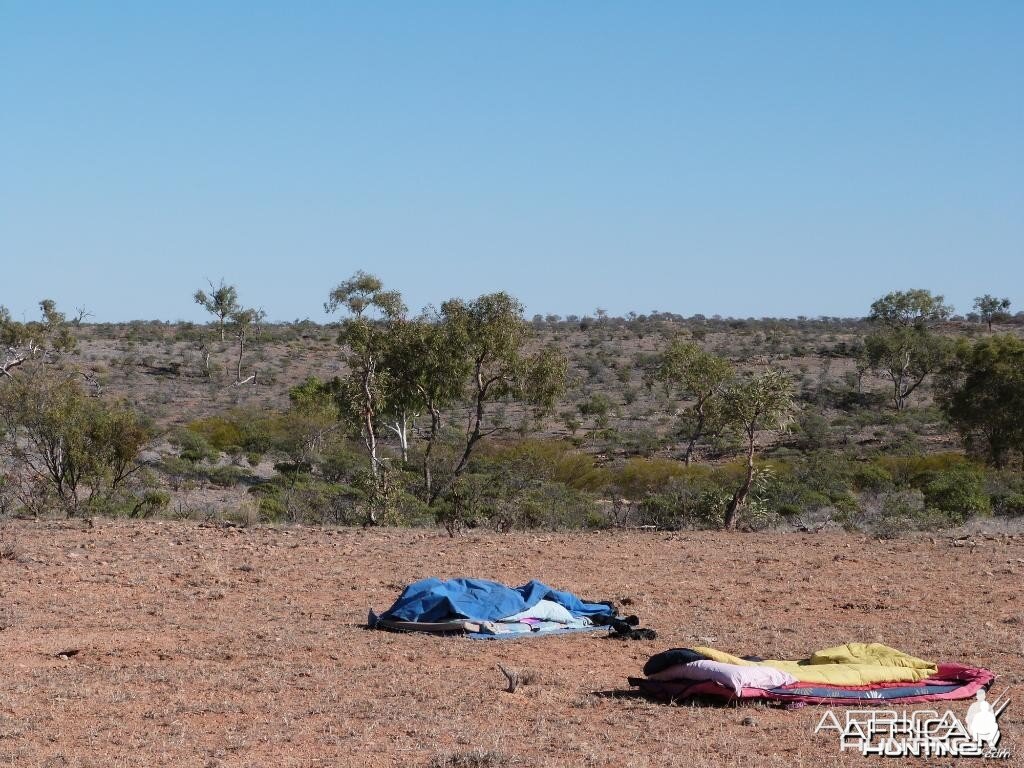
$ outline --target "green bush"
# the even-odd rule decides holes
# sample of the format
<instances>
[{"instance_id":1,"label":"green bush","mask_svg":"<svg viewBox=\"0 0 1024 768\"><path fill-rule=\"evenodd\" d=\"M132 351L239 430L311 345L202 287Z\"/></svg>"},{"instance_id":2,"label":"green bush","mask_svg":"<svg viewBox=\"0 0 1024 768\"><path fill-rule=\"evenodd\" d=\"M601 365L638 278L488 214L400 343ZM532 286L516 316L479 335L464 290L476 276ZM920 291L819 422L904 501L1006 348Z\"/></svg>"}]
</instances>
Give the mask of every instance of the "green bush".
<instances>
[{"instance_id":1,"label":"green bush","mask_svg":"<svg viewBox=\"0 0 1024 768\"><path fill-rule=\"evenodd\" d=\"M499 530L542 528L552 530L567 528L573 529L585 527L595 508L591 496L560 483L546 482L526 491L515 503L503 507L490 520L492 526Z\"/></svg>"},{"instance_id":2,"label":"green bush","mask_svg":"<svg viewBox=\"0 0 1024 768\"><path fill-rule=\"evenodd\" d=\"M961 453L948 453L924 454L905 456L880 456L874 461L877 465L888 472L896 484L913 487L919 487L927 480L931 473L973 466L969 459Z\"/></svg>"},{"instance_id":3,"label":"green bush","mask_svg":"<svg viewBox=\"0 0 1024 768\"><path fill-rule=\"evenodd\" d=\"M885 468L875 463L867 464L858 464L852 472L851 483L857 491L873 493L880 493L894 489L893 475Z\"/></svg>"},{"instance_id":4,"label":"green bush","mask_svg":"<svg viewBox=\"0 0 1024 768\"><path fill-rule=\"evenodd\" d=\"M220 416L215 416L204 419L197 420L190 423L187 428L189 432L199 436L208 444L219 451L228 452L232 449L236 449L242 446L242 433L237 425Z\"/></svg>"},{"instance_id":5,"label":"green bush","mask_svg":"<svg viewBox=\"0 0 1024 768\"><path fill-rule=\"evenodd\" d=\"M1024 516L1024 493L1013 493L999 497L994 502L995 511L998 515L1015 517Z\"/></svg>"},{"instance_id":6,"label":"green bush","mask_svg":"<svg viewBox=\"0 0 1024 768\"><path fill-rule=\"evenodd\" d=\"M631 458L619 469L613 473L613 482L627 498L640 499L649 494L662 491L673 478L685 476L707 476L709 469L703 466L695 466L687 467L681 462L670 459L656 458Z\"/></svg>"},{"instance_id":7,"label":"green bush","mask_svg":"<svg viewBox=\"0 0 1024 768\"><path fill-rule=\"evenodd\" d=\"M929 531L940 530L958 525L966 518L960 510L947 510L928 505L926 494L919 490L910 490L883 494L881 510L874 516L847 517L847 521L855 521L859 524L854 527L864 528L882 538L892 538L914 531Z\"/></svg>"},{"instance_id":8,"label":"green bush","mask_svg":"<svg viewBox=\"0 0 1024 768\"><path fill-rule=\"evenodd\" d=\"M769 491L768 501L781 516L788 517L827 507L832 505L832 500L830 496L803 484L794 478L780 478Z\"/></svg>"},{"instance_id":9,"label":"green bush","mask_svg":"<svg viewBox=\"0 0 1024 768\"><path fill-rule=\"evenodd\" d=\"M578 410L581 415L601 417L607 415L611 410L613 406L612 400L602 393L595 393L578 405Z\"/></svg>"},{"instance_id":10,"label":"green bush","mask_svg":"<svg viewBox=\"0 0 1024 768\"><path fill-rule=\"evenodd\" d=\"M329 482L308 474L300 474L293 478L278 474L268 481L251 487L250 492L257 500L260 516L266 520L296 522L311 524L355 525L365 521L365 513L359 508L365 494L359 489L347 484Z\"/></svg>"},{"instance_id":11,"label":"green bush","mask_svg":"<svg viewBox=\"0 0 1024 768\"><path fill-rule=\"evenodd\" d=\"M367 461L365 455L358 452L344 443L333 447L323 455L320 465L320 471L325 480L338 483L351 483L364 469Z\"/></svg>"},{"instance_id":12,"label":"green bush","mask_svg":"<svg viewBox=\"0 0 1024 768\"><path fill-rule=\"evenodd\" d=\"M1010 470L990 471L986 478L986 489L991 501L993 512L998 515L1014 517L1024 515L1024 474Z\"/></svg>"},{"instance_id":13,"label":"green bush","mask_svg":"<svg viewBox=\"0 0 1024 768\"><path fill-rule=\"evenodd\" d=\"M217 451L204 436L191 430L185 429L175 431L170 437L171 444L178 448L180 457L185 460L194 464L204 461L214 461L218 455Z\"/></svg>"},{"instance_id":14,"label":"green bush","mask_svg":"<svg viewBox=\"0 0 1024 768\"><path fill-rule=\"evenodd\" d=\"M817 411L807 408L800 413L793 430L795 438L799 446L806 450L819 450L826 447L830 443L831 431L828 421Z\"/></svg>"},{"instance_id":15,"label":"green bush","mask_svg":"<svg viewBox=\"0 0 1024 768\"><path fill-rule=\"evenodd\" d=\"M512 460L503 472L483 472L479 461L474 464L474 471L463 474L449 493L432 508L436 521L453 534L464 528L488 527L500 531L535 528L557 529L582 527L593 524L596 518L594 499L589 493L561 482L522 472L522 454L519 461ZM524 446L525 455L535 457L534 451L538 446ZM495 454L491 453L487 463L493 462Z\"/></svg>"},{"instance_id":16,"label":"green bush","mask_svg":"<svg viewBox=\"0 0 1024 768\"><path fill-rule=\"evenodd\" d=\"M673 530L683 528L705 529L722 527L725 509L732 491L720 483L708 473L692 473L685 476L678 476L669 480L661 491L647 494L638 506L635 518L636 524L656 526L661 529Z\"/></svg>"},{"instance_id":17,"label":"green bush","mask_svg":"<svg viewBox=\"0 0 1024 768\"><path fill-rule=\"evenodd\" d=\"M926 507L944 513L961 522L974 514L987 514L991 512L991 502L983 487L984 477L982 472L970 466L961 466L946 470L933 471L926 474L922 486Z\"/></svg>"},{"instance_id":18,"label":"green bush","mask_svg":"<svg viewBox=\"0 0 1024 768\"><path fill-rule=\"evenodd\" d=\"M139 518L146 518L164 510L169 506L171 499L170 494L162 490L150 489L144 492L141 497L137 498L128 513L128 517Z\"/></svg>"},{"instance_id":19,"label":"green bush","mask_svg":"<svg viewBox=\"0 0 1024 768\"><path fill-rule=\"evenodd\" d=\"M208 467L203 473L211 484L225 488L231 488L235 486L247 476L239 467L232 465L222 465L224 466Z\"/></svg>"},{"instance_id":20,"label":"green bush","mask_svg":"<svg viewBox=\"0 0 1024 768\"><path fill-rule=\"evenodd\" d=\"M188 431L203 438L212 448L225 453L245 453L251 456L261 456L273 447L280 418L269 417L262 412L242 409L234 409L224 414L193 421L187 426Z\"/></svg>"},{"instance_id":21,"label":"green bush","mask_svg":"<svg viewBox=\"0 0 1024 768\"><path fill-rule=\"evenodd\" d=\"M4 464L15 469L22 476L24 493L17 494L22 504L35 514L48 512L56 505L68 515L103 513L118 507L133 488L138 489L139 453L150 438L151 430L146 420L130 406L87 394L75 379L60 377L53 379L39 378L9 383L0 388L0 450Z\"/></svg>"}]
</instances>

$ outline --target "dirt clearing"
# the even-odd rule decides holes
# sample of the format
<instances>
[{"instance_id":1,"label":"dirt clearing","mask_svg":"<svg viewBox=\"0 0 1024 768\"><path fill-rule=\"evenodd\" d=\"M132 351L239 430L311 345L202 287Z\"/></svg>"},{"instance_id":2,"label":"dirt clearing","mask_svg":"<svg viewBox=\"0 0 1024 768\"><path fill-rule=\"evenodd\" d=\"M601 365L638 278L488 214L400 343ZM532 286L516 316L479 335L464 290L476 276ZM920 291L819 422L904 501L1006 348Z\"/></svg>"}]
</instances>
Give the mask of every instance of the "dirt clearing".
<instances>
[{"instance_id":1,"label":"dirt clearing","mask_svg":"<svg viewBox=\"0 0 1024 768\"><path fill-rule=\"evenodd\" d=\"M999 674L994 690L1010 689L1013 702L1000 721L1004 746L1016 754L1000 765L1024 764L1024 537L994 536L956 542L944 535L884 542L840 534L610 533L467 535L453 539L434 531L400 530L243 529L151 522L131 524L99 520L91 530L78 523L7 522L0 527L0 764L29 768L203 767L468 766L785 766L892 765L897 761L839 754L835 735L812 733L824 709L668 706L620 695L651 653L673 646L701 644L768 657L794 657L847 641L881 641L925 658L987 666ZM658 640L622 642L595 634L516 641L478 641L363 630L367 608L386 609L406 583L428 575L485 577L517 585L534 577L592 600L615 599L659 632ZM499 663L533 678L510 695ZM919 759L907 765L950 764ZM963 716L967 701L951 707Z\"/></svg>"}]
</instances>

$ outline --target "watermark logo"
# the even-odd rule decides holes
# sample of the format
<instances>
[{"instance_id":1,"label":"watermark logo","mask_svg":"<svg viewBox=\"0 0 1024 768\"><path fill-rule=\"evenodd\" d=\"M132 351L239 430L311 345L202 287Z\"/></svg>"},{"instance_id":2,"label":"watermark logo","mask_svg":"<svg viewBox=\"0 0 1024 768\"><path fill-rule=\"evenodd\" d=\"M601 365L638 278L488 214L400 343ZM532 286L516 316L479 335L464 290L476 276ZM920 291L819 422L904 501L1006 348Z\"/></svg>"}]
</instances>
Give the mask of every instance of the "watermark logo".
<instances>
[{"instance_id":1,"label":"watermark logo","mask_svg":"<svg viewBox=\"0 0 1024 768\"><path fill-rule=\"evenodd\" d=\"M1009 699L1002 703L997 698L996 705L1000 708L996 709L986 699L986 694L985 690L979 690L976 695L977 700L970 706L966 715L966 728L977 743L987 745L993 748L998 744L1001 735L998 724L998 718L1009 703Z\"/></svg>"},{"instance_id":2,"label":"watermark logo","mask_svg":"<svg viewBox=\"0 0 1024 768\"><path fill-rule=\"evenodd\" d=\"M830 710L823 714L814 733L834 731L839 735L840 751L854 751L866 756L901 757L971 757L994 759L1010 759L1011 751L1000 744L1001 735L998 720L1010 702L1005 693L990 702L982 689L962 721L953 711L873 709L869 710L845 710L839 715Z\"/></svg>"}]
</instances>

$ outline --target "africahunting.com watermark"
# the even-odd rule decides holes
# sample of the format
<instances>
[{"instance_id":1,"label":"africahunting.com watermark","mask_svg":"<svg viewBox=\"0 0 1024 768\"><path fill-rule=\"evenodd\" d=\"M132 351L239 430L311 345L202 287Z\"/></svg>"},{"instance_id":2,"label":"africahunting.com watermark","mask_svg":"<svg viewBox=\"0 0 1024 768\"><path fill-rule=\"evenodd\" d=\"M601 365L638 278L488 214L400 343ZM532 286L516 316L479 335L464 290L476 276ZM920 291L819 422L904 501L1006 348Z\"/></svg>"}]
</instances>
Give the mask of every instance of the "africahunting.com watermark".
<instances>
[{"instance_id":1,"label":"africahunting.com watermark","mask_svg":"<svg viewBox=\"0 0 1024 768\"><path fill-rule=\"evenodd\" d=\"M985 691L980 691L962 721L953 711L876 709L843 711L839 714L830 710L824 713L815 729L815 733L834 731L839 735L841 751L854 751L867 756L896 757L973 757L993 759L1009 759L1012 751L999 744L1001 737L997 720L1010 702L1001 696L992 702L987 701Z\"/></svg>"}]
</instances>

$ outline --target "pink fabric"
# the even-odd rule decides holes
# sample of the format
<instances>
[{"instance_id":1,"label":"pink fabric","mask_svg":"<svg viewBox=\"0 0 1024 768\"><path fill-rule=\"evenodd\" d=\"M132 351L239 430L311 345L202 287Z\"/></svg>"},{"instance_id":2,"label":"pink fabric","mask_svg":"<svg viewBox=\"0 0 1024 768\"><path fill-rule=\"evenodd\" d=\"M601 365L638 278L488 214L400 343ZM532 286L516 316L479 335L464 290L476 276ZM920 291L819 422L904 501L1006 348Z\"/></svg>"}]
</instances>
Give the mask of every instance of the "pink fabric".
<instances>
[{"instance_id":1,"label":"pink fabric","mask_svg":"<svg viewBox=\"0 0 1024 768\"><path fill-rule=\"evenodd\" d=\"M958 664L940 664L936 675L921 681L918 685L960 685L954 691L879 700L878 705L923 703L933 701L946 701L973 698L977 691L990 685L995 676L987 669L970 667ZM733 687L708 680L695 680L677 678L668 680L656 680L657 674L646 678L630 678L629 682L652 696L672 700L701 696L717 697L729 700L737 698ZM907 685L901 683L843 687L834 686L835 696L786 695L781 691L773 691L747 687L738 696L744 699L779 700L787 705L814 704L870 706L872 702L862 699L844 699L841 694L843 690L866 690ZM792 687L798 689L806 684L795 683Z\"/></svg>"},{"instance_id":2,"label":"pink fabric","mask_svg":"<svg viewBox=\"0 0 1024 768\"><path fill-rule=\"evenodd\" d=\"M746 666L729 664L708 660L700 660L686 664L676 665L649 676L649 679L662 682L679 680L708 681L714 682L733 691L736 696L741 696L744 688L768 689L795 683L796 679L787 673L767 666Z\"/></svg>"}]
</instances>

